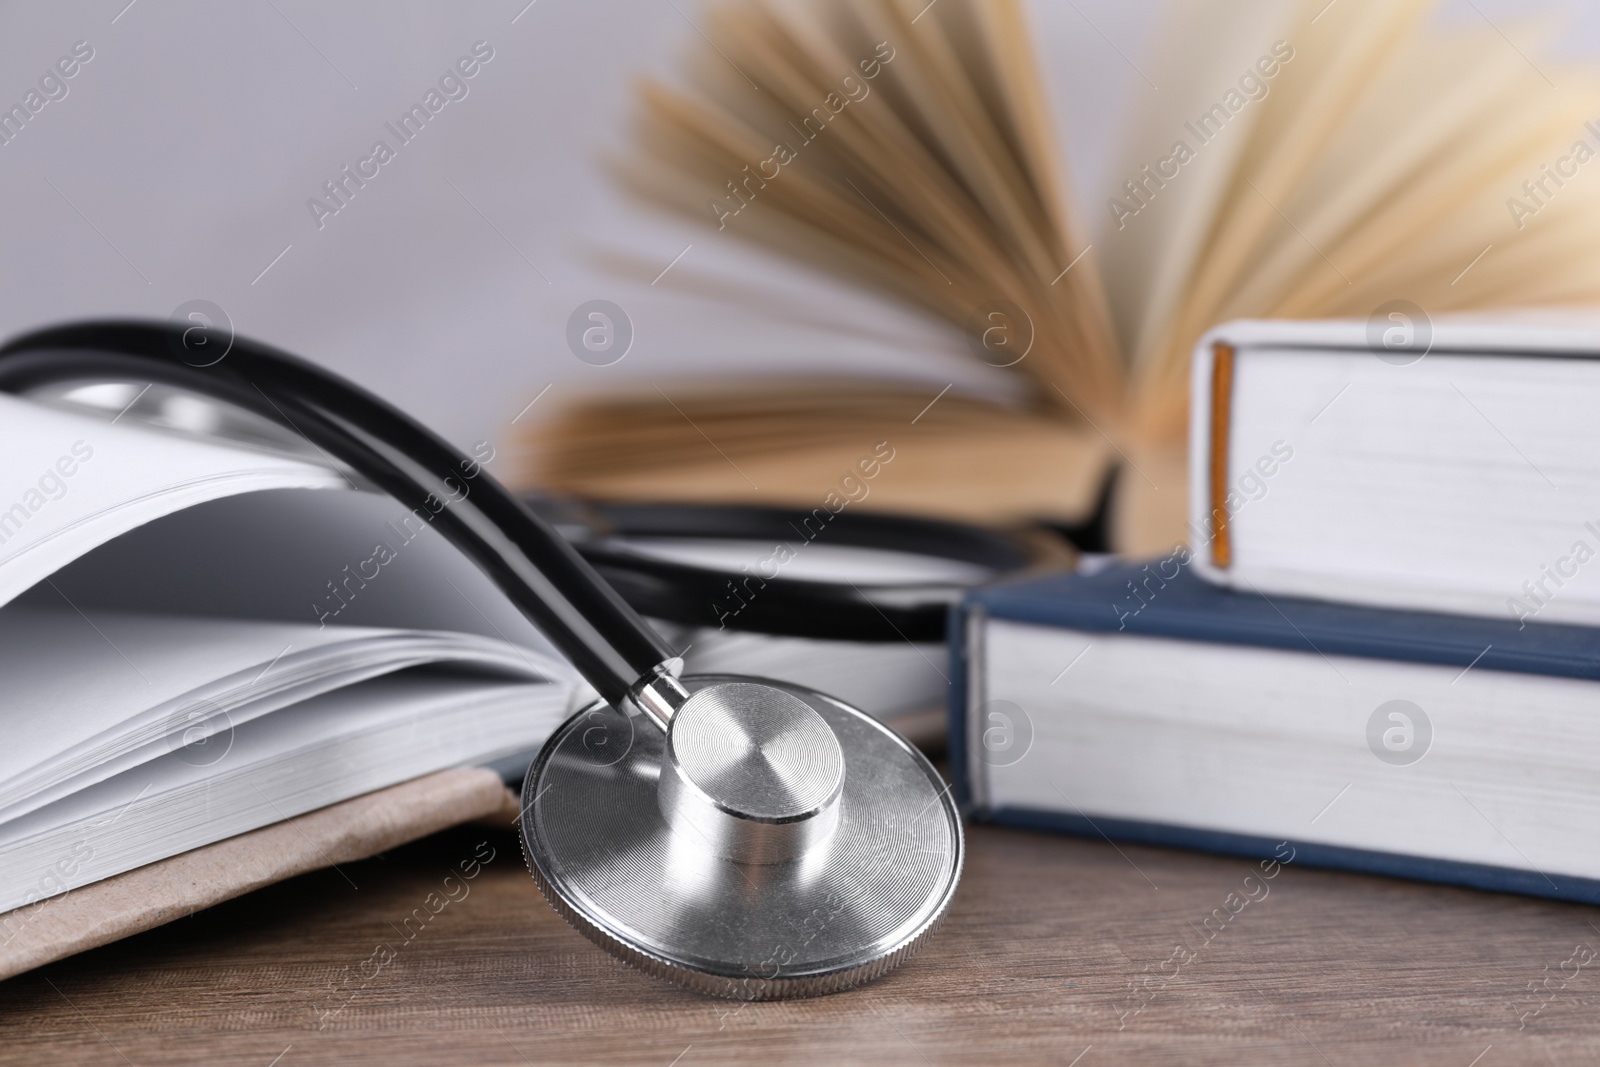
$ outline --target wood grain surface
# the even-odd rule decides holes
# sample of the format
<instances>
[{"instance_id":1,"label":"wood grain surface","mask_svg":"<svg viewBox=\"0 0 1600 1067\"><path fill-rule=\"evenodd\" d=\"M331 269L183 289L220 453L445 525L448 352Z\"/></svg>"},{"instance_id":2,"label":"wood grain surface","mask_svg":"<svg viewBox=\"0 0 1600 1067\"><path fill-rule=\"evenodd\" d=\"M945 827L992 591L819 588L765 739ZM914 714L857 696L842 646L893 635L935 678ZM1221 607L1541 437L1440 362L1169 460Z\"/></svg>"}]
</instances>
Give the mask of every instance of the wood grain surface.
<instances>
[{"instance_id":1,"label":"wood grain surface","mask_svg":"<svg viewBox=\"0 0 1600 1067\"><path fill-rule=\"evenodd\" d=\"M24 1064L435 1064L609 1063L655 1065L826 1063L1291 1064L1425 1063L1455 1067L1600 1062L1600 959L1600 920L1591 908L1285 866L1269 882L1244 880L1259 868L1245 861L976 826L964 885L945 928L902 970L866 988L816 1000L744 1005L695 997L625 969L564 925L537 895L510 832L464 826L364 862L302 876L131 939L0 983L0 1062Z\"/></svg>"}]
</instances>

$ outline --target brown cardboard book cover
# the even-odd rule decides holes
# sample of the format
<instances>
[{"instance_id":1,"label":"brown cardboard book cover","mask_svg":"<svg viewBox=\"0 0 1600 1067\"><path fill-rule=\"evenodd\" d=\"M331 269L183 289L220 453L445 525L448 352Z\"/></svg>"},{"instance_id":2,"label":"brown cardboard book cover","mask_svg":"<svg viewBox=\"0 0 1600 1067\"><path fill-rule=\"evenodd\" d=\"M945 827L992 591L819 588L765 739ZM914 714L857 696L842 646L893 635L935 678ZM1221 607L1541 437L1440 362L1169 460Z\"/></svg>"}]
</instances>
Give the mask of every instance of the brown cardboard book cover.
<instances>
[{"instance_id":1,"label":"brown cardboard book cover","mask_svg":"<svg viewBox=\"0 0 1600 1067\"><path fill-rule=\"evenodd\" d=\"M309 871L366 858L458 823L491 817L511 821L518 801L493 771L460 768L437 772L207 845L0 915L0 979L170 922L250 891Z\"/></svg>"}]
</instances>

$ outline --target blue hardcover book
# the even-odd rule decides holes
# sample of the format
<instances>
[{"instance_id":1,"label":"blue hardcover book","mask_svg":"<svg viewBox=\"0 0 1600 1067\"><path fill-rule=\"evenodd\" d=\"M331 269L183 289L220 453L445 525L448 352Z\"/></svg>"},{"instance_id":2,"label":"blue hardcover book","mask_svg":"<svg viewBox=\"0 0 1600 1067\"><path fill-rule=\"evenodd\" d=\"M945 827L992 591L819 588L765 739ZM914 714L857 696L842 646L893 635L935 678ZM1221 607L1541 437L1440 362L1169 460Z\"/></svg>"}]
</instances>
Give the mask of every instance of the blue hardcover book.
<instances>
[{"instance_id":1,"label":"blue hardcover book","mask_svg":"<svg viewBox=\"0 0 1600 1067\"><path fill-rule=\"evenodd\" d=\"M1220 589L1190 573L1183 553L1149 564L1024 580L973 592L952 617L953 664L952 761L962 805L979 821L1280 860L1288 842L1296 862L1600 904L1600 629L1370 608Z\"/></svg>"}]
</instances>

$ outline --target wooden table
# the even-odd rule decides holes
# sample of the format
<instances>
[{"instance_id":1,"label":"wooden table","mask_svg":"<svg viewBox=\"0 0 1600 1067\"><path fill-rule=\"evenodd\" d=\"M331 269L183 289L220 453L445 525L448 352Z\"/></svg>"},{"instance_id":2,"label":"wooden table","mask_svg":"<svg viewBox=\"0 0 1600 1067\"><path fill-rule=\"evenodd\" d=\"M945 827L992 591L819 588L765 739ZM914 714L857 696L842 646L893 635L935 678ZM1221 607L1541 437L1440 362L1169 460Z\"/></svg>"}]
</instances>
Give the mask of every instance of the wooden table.
<instances>
[{"instance_id":1,"label":"wooden table","mask_svg":"<svg viewBox=\"0 0 1600 1067\"><path fill-rule=\"evenodd\" d=\"M974 827L965 882L945 928L904 969L864 989L809 1001L742 1005L687 994L627 970L566 927L537 895L511 833L465 826L363 863L301 877L139 937L0 983L0 1062L25 1064L350 1064L599 1062L656 1065L827 1063L1293 1064L1424 1063L1458 1067L1600 1062L1600 961L1568 965L1578 945L1600 949L1600 917L1590 908L1289 867L1206 941L1204 923L1254 868L1245 861ZM449 869L493 850L466 895L439 896ZM1180 940L1194 953L1161 970ZM1535 998L1526 988L1547 979L1547 992Z\"/></svg>"}]
</instances>

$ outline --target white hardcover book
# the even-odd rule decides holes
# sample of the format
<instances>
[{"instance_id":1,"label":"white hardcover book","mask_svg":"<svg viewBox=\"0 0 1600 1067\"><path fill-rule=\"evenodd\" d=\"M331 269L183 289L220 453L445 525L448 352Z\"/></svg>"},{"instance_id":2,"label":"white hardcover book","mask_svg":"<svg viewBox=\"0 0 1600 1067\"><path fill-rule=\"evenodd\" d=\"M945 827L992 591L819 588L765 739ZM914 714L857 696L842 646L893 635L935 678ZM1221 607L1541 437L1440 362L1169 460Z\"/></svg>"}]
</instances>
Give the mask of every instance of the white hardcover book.
<instances>
[{"instance_id":1,"label":"white hardcover book","mask_svg":"<svg viewBox=\"0 0 1600 1067\"><path fill-rule=\"evenodd\" d=\"M1189 531L1198 573L1216 584L1247 591L1544 622L1600 624L1600 342L1600 319L1579 314L1429 319L1417 307L1396 301L1366 320L1307 322L1245 321L1224 325L1207 334L1194 353L1192 384Z\"/></svg>"}]
</instances>

